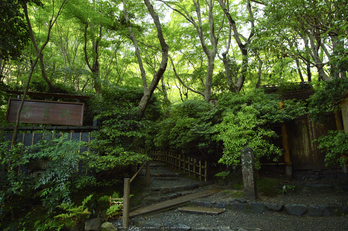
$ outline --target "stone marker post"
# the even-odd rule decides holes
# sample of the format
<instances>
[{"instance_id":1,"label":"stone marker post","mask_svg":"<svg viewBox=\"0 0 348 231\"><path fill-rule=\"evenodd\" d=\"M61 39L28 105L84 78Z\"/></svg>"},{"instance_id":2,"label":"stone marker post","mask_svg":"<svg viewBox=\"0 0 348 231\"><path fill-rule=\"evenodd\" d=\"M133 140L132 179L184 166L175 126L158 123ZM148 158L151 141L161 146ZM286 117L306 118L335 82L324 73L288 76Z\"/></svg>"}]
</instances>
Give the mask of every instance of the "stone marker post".
<instances>
[{"instance_id":1,"label":"stone marker post","mask_svg":"<svg viewBox=\"0 0 348 231\"><path fill-rule=\"evenodd\" d=\"M244 190L244 196L246 200L256 200L258 196L257 195L256 181L255 176L254 159L254 155L253 150L249 147L245 147L241 152L242 169Z\"/></svg>"}]
</instances>

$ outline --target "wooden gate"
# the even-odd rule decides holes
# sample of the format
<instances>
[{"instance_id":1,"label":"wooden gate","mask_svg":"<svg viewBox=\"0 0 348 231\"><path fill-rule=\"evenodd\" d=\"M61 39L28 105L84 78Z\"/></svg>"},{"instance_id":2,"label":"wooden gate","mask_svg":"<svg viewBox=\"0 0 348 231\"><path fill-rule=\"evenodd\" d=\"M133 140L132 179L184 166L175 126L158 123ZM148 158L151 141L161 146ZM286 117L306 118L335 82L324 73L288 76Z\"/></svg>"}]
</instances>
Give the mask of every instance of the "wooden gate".
<instances>
[{"instance_id":1,"label":"wooden gate","mask_svg":"<svg viewBox=\"0 0 348 231\"><path fill-rule=\"evenodd\" d=\"M291 150L290 151L294 170L308 170L319 171L326 168L325 167L324 159L325 155L317 148L317 144L312 143L313 140L318 138L323 135L327 134L329 130L337 130L335 120L333 113L328 113L330 114L325 115L325 125L310 121L309 117L308 115L300 117L289 123L288 124L288 130L290 145Z\"/></svg>"}]
</instances>

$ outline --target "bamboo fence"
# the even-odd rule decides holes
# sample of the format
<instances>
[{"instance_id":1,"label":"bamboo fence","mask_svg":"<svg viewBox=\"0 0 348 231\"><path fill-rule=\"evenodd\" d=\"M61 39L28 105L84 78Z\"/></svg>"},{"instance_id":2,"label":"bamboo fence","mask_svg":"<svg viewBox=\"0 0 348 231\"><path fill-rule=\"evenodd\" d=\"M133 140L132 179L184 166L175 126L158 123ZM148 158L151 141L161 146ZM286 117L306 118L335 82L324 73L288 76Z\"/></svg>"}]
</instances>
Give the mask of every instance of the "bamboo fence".
<instances>
[{"instance_id":1,"label":"bamboo fence","mask_svg":"<svg viewBox=\"0 0 348 231\"><path fill-rule=\"evenodd\" d=\"M159 151L155 151L147 154L153 159L153 160L161 162L167 163L172 169L181 171L188 172L189 175L202 181L202 180L207 181L208 175L208 166L207 161L203 161L191 156L169 152Z\"/></svg>"}]
</instances>

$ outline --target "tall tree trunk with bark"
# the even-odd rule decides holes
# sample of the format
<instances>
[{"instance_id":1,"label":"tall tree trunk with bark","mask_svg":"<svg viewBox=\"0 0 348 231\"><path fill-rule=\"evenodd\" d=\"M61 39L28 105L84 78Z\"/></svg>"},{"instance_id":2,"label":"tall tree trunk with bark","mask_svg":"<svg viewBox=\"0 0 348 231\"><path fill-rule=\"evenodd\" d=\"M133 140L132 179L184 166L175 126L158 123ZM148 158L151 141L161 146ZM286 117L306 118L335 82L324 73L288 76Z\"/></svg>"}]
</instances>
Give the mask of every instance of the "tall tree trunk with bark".
<instances>
[{"instance_id":1,"label":"tall tree trunk with bark","mask_svg":"<svg viewBox=\"0 0 348 231\"><path fill-rule=\"evenodd\" d=\"M37 50L37 54L36 58L32 64L30 70L27 81L24 91L20 106L17 112L16 124L15 125L14 132L12 136L11 148L15 145L17 138L18 131L20 120L20 115L29 86L33 72L38 61L42 56L42 52L48 43L50 38L51 32L53 26L57 20L65 4L66 0L64 0L62 3L54 20L53 21L53 16L49 23L48 28L48 33L45 41L39 50ZM27 10L27 6L25 3L23 6L25 13L26 19L28 23L28 27L30 24L30 20L28 16Z\"/></svg>"},{"instance_id":2,"label":"tall tree trunk with bark","mask_svg":"<svg viewBox=\"0 0 348 231\"><path fill-rule=\"evenodd\" d=\"M47 75L44 63L44 60L42 52L42 50L40 54L40 50L36 42L29 17L28 14L27 5L23 3L23 7L26 20L27 21L29 34L33 45L38 55L39 53L40 55L39 60L40 58L40 64L42 75L45 81L48 85L50 89L54 92L60 92L60 89L54 86L50 80L49 79ZM49 29L49 35L52 29L51 24L52 19L50 22Z\"/></svg>"},{"instance_id":3,"label":"tall tree trunk with bark","mask_svg":"<svg viewBox=\"0 0 348 231\"><path fill-rule=\"evenodd\" d=\"M96 94L100 95L101 94L102 86L100 77L100 73L99 54L99 41L101 40L102 36L102 26L99 27L99 37L92 41L93 59L93 63L92 65L90 64L87 52L87 31L89 26L87 22L85 23L84 40L84 54L86 63L92 73L93 82L93 86L96 92Z\"/></svg>"},{"instance_id":4,"label":"tall tree trunk with bark","mask_svg":"<svg viewBox=\"0 0 348 231\"><path fill-rule=\"evenodd\" d=\"M243 45L242 41L242 37L243 38L239 32L238 31L236 23L229 12L229 9L227 8L224 0L218 0L220 6L224 12L233 31L233 36L241 52L242 56L242 64L240 73L237 81L234 86L232 90L236 92L240 91L243 87L247 72L248 68L248 53L247 46L249 45L254 34L254 19L253 12L252 12L250 0L247 0L247 8L251 25L251 31L248 37ZM228 4L228 1L225 2Z\"/></svg>"},{"instance_id":5,"label":"tall tree trunk with bark","mask_svg":"<svg viewBox=\"0 0 348 231\"><path fill-rule=\"evenodd\" d=\"M157 36L159 40L161 46L162 58L160 65L149 86L147 85L145 69L144 68L142 59L140 55L140 50L135 36L132 28L129 21L127 9L125 0L123 0L123 11L127 24L129 24L128 28L133 45L135 46L136 54L138 60L138 64L140 69L143 82L144 92L142 97L139 103L139 120L143 117L152 95L164 73L166 69L168 60L168 56L169 48L165 41L162 30L161 24L158 16L149 0L143 0L153 20L156 27L157 32Z\"/></svg>"},{"instance_id":6,"label":"tall tree trunk with bark","mask_svg":"<svg viewBox=\"0 0 348 231\"><path fill-rule=\"evenodd\" d=\"M145 112L147 106L153 93L156 88L166 69L168 61L168 56L169 48L165 41L162 30L161 25L159 18L157 14L154 10L152 5L149 0L144 0L144 2L153 20L157 30L157 36L159 40L161 46L162 54L162 59L159 68L157 72L154 76L148 88L144 89L144 94L140 102L139 101L139 106L140 112L139 117L142 118Z\"/></svg>"},{"instance_id":7,"label":"tall tree trunk with bark","mask_svg":"<svg viewBox=\"0 0 348 231\"><path fill-rule=\"evenodd\" d=\"M159 0L170 8L184 17L187 21L193 25L197 33L201 43L202 48L207 57L208 61L207 66L208 66L206 76L205 82L202 81L205 89L203 93L201 92L193 91L192 88L187 88L196 93L198 93L204 96L205 101L209 102L211 98L211 90L215 60L217 53L217 48L218 44L219 36L224 24L224 20L223 19L222 24L216 33L215 28L215 24L213 15L213 11L215 2L212 0L206 0L208 15L210 43L208 46L205 40L203 28L203 23L201 11L201 7L199 1L200 0L192 0L195 8L197 19L197 23L193 18L186 10L184 13L177 9L172 7L165 1ZM177 73L175 73L181 83L186 86L180 78L179 78ZM172 63L174 67L174 63L172 62ZM208 47L211 46L211 49Z\"/></svg>"}]
</instances>

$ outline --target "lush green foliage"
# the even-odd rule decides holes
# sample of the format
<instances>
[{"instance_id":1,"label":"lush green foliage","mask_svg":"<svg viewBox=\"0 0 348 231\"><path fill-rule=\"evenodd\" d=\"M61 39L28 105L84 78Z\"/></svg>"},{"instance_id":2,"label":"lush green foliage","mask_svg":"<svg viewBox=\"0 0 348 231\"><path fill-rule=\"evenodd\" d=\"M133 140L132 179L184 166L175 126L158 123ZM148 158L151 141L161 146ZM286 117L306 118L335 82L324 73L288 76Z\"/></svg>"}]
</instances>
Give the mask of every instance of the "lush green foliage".
<instances>
[{"instance_id":1,"label":"lush green foliage","mask_svg":"<svg viewBox=\"0 0 348 231\"><path fill-rule=\"evenodd\" d=\"M74 224L79 223L83 221L88 218L91 213L86 206L90 199L92 198L93 194L91 194L83 200L81 205L79 206L74 206L74 203L69 204L67 203L62 203L62 204L57 206L57 207L62 209L69 213L63 213L56 216L54 218L58 219L63 221L65 226L69 228L74 226Z\"/></svg>"},{"instance_id":2,"label":"lush green foliage","mask_svg":"<svg viewBox=\"0 0 348 231\"><path fill-rule=\"evenodd\" d=\"M219 99L217 107L209 103L198 101L189 100L177 105L172 106L168 110L168 117L157 124L157 135L154 140L156 147L162 149L188 153L210 159L212 161L220 159L222 150L224 150L224 154L220 162L225 164L234 166L239 163L240 150L248 145L254 149L257 160L263 156L269 157L273 154L280 155L280 151L269 141L276 136L275 132L271 129L275 124L291 120L305 113L305 107L303 103L292 100L285 101L282 110L280 104L281 99L279 95L266 94L261 90L255 90L244 94L240 93L233 94L231 93L222 95Z\"/></svg>"},{"instance_id":3,"label":"lush green foliage","mask_svg":"<svg viewBox=\"0 0 348 231\"><path fill-rule=\"evenodd\" d=\"M223 119L221 123L215 126L219 133L214 137L218 141L222 141L224 149L222 158L218 162L231 166L235 166L240 163L240 152L244 147L248 146L254 150L255 159L259 165L258 160L262 157L266 157L270 158L273 155L279 156L281 153L279 149L271 143L271 139L277 137L276 133L271 129L275 124L291 120L305 113L305 107L303 103L290 100L285 100L282 110L280 104L280 99L278 95L265 94L262 90L254 90L245 94L240 93L234 94L230 93L222 96L219 101L219 107L224 108Z\"/></svg>"},{"instance_id":4,"label":"lush green foliage","mask_svg":"<svg viewBox=\"0 0 348 231\"><path fill-rule=\"evenodd\" d=\"M98 171L107 170L111 170L117 167L126 166L133 164L140 163L148 160L147 156L132 151L137 148L144 148L147 131L153 121L157 119L162 114L154 96L151 104L147 109L147 115L139 121L137 104L142 95L141 89L129 88L121 88L115 87L108 90L103 90L103 99L97 99L95 110L98 114L96 118L102 119L102 124L100 130L93 134L94 138L91 143L93 152L88 154L87 158L90 167Z\"/></svg>"},{"instance_id":5,"label":"lush green foliage","mask_svg":"<svg viewBox=\"0 0 348 231\"><path fill-rule=\"evenodd\" d=\"M236 113L231 112L227 112L224 117L222 123L216 126L219 133L215 138L218 141L223 141L224 149L223 156L218 162L230 166L236 167L240 162L240 151L247 146L253 149L255 155L255 159L258 160L264 156L269 157L273 154L281 155L281 151L276 147L270 143L269 139L277 136L275 132L269 129L261 128L265 121L257 118L258 111L254 108L250 106L242 105L241 110ZM260 167L257 161L256 168Z\"/></svg>"},{"instance_id":6,"label":"lush green foliage","mask_svg":"<svg viewBox=\"0 0 348 231\"><path fill-rule=\"evenodd\" d=\"M329 131L328 135L327 136L323 136L313 141L319 143L318 147L324 154L325 152L325 166L329 168L335 166L341 166L347 163L348 145L348 134L343 131Z\"/></svg>"},{"instance_id":7,"label":"lush green foliage","mask_svg":"<svg viewBox=\"0 0 348 231\"><path fill-rule=\"evenodd\" d=\"M11 59L16 59L20 58L22 51L28 43L29 35L27 26L26 21L24 17L23 10L23 5L32 2L39 6L43 6L40 0L2 0L0 3L0 35L1 39L0 46L0 59L7 61Z\"/></svg>"},{"instance_id":8,"label":"lush green foliage","mask_svg":"<svg viewBox=\"0 0 348 231\"><path fill-rule=\"evenodd\" d=\"M53 138L48 140L42 140L31 147L25 147L20 143L9 151L6 142L2 146L1 163L10 167L7 170L5 181L2 186L5 193L9 193L21 196L32 196L33 190L36 190L36 194L41 197L42 202L48 213L52 212L60 203L71 203L70 195L72 187L71 177L78 171L78 163L82 157L78 150L83 143L73 140L68 140L67 135L61 136L53 133ZM23 165L29 169L43 169L46 171L41 171L41 175L36 178L21 171L20 169Z\"/></svg>"},{"instance_id":9,"label":"lush green foliage","mask_svg":"<svg viewBox=\"0 0 348 231\"><path fill-rule=\"evenodd\" d=\"M219 148L217 143L211 138L216 132L213 126L218 122L219 116L218 117L219 112L213 105L202 101L189 100L180 104L174 105L168 109L168 117L160 122L156 126L157 134L154 140L156 147L165 150L171 150L180 153L189 153L193 155L200 156L211 159L212 161L217 160L219 153Z\"/></svg>"},{"instance_id":10,"label":"lush green foliage","mask_svg":"<svg viewBox=\"0 0 348 231\"><path fill-rule=\"evenodd\" d=\"M348 78L337 78L339 79L334 79L330 81L323 82L322 87L315 92L315 94L310 97L309 102L309 112L310 118L314 121L318 121L318 122L322 121L323 116L325 112L337 110L340 108L340 102L342 102L344 94L348 88Z\"/></svg>"},{"instance_id":11,"label":"lush green foliage","mask_svg":"<svg viewBox=\"0 0 348 231\"><path fill-rule=\"evenodd\" d=\"M79 168L78 162L82 160L83 156L79 151L83 143L75 140L69 140L66 135L48 133L53 138L48 138L46 133L45 139L40 141L32 146L25 148L21 142L10 150L8 143L3 142L1 146L1 164L7 168L1 182L0 201L2 205L0 215L3 224L9 216L15 217L14 212L18 209L12 206L19 198L25 200L30 198L35 201L41 200L42 208L46 212L48 220L44 221L40 227L51 226L55 230L63 226L55 221L51 220L52 216L56 214L58 205L62 203L70 204L72 202L71 195L74 190L81 189L87 185L80 182L86 182L83 178L91 178L82 174L77 175ZM27 169L40 174L36 176L23 170L23 166Z\"/></svg>"}]
</instances>

